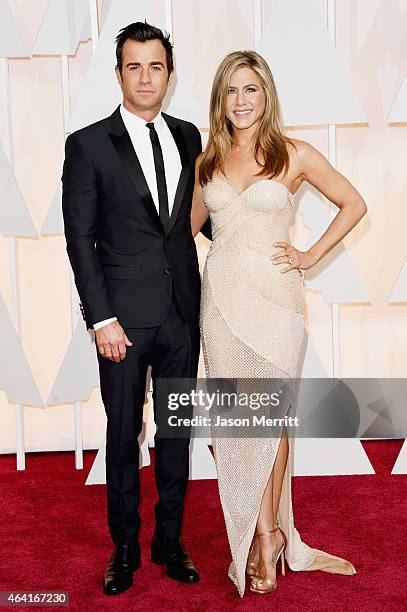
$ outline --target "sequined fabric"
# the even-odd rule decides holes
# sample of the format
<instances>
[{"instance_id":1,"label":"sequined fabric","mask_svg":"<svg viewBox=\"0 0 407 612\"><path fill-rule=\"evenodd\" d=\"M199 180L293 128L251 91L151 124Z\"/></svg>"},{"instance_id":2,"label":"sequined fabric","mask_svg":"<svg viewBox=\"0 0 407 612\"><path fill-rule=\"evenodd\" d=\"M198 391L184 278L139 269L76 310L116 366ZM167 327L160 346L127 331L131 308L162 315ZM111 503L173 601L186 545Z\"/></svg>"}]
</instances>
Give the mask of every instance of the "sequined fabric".
<instances>
[{"instance_id":1,"label":"sequined fabric","mask_svg":"<svg viewBox=\"0 0 407 612\"><path fill-rule=\"evenodd\" d=\"M277 241L289 242L289 228L293 213L293 197L282 183L268 179L258 181L238 195L224 179L216 177L203 188L204 202L210 213L214 239L207 257L202 279L201 330L206 376L212 378L281 378L291 381L297 376L298 365L304 337L304 324L302 282L298 269L281 275L282 265L273 265L269 257L280 249L272 246ZM244 592L246 563L258 516L263 493L272 471L280 438L224 438L211 431L218 475L218 485L232 557L229 574L242 596ZM313 564L320 552L303 543L294 525L291 498L292 445L290 440L290 449L279 509L279 523L287 537L287 560L292 570L314 569ZM291 404L290 415L294 408Z\"/></svg>"}]
</instances>

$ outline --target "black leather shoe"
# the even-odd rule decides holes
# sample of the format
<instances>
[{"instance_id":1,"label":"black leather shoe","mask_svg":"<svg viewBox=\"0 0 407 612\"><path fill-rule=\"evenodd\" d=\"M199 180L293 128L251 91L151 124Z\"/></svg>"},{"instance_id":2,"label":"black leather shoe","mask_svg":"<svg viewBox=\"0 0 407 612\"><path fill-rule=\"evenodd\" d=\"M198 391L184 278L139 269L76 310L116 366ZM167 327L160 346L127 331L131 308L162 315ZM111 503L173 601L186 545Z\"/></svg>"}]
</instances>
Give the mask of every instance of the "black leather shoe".
<instances>
[{"instance_id":1,"label":"black leather shoe","mask_svg":"<svg viewBox=\"0 0 407 612\"><path fill-rule=\"evenodd\" d=\"M161 565L167 564L167 575L172 578L178 581L188 583L194 583L199 581L199 575L194 563L188 554L182 542L181 538L176 538L160 537L155 533L152 540L151 547L151 561L156 564Z\"/></svg>"},{"instance_id":2,"label":"black leather shoe","mask_svg":"<svg viewBox=\"0 0 407 612\"><path fill-rule=\"evenodd\" d=\"M107 595L115 595L121 593L133 585L133 571L139 569L141 562L140 547L138 542L134 544L125 544L116 546L113 551L108 567L104 575L104 593Z\"/></svg>"}]
</instances>

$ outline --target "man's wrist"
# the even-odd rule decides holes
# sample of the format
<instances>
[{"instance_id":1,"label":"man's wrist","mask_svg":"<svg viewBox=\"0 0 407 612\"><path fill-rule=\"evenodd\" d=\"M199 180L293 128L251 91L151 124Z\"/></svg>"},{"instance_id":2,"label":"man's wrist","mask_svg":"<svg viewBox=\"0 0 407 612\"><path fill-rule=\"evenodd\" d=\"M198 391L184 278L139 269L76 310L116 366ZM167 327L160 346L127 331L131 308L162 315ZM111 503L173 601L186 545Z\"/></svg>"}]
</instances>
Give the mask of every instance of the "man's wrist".
<instances>
[{"instance_id":1,"label":"man's wrist","mask_svg":"<svg viewBox=\"0 0 407 612\"><path fill-rule=\"evenodd\" d=\"M95 331L96 331L107 325L112 322L117 321L117 317L114 317L107 319L93 324L93 327Z\"/></svg>"}]
</instances>

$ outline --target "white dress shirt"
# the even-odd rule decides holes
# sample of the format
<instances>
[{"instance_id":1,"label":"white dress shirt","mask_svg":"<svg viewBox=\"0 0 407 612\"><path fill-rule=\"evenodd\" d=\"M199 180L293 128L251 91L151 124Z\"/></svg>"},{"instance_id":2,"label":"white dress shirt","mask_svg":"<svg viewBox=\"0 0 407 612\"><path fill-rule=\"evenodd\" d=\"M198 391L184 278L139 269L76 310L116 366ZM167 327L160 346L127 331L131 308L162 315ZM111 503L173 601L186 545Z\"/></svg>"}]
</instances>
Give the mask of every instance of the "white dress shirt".
<instances>
[{"instance_id":1,"label":"white dress shirt","mask_svg":"<svg viewBox=\"0 0 407 612\"><path fill-rule=\"evenodd\" d=\"M150 131L146 126L146 121L128 110L121 104L120 111L125 127L128 132L134 149L138 158L158 213L159 213L159 200L153 153L150 137ZM168 126L160 111L153 121L160 143L162 149L166 178L168 198L169 213L171 216L176 191L182 166L178 149ZM94 324L93 326L95 331L111 322L118 319L113 317Z\"/></svg>"}]
</instances>

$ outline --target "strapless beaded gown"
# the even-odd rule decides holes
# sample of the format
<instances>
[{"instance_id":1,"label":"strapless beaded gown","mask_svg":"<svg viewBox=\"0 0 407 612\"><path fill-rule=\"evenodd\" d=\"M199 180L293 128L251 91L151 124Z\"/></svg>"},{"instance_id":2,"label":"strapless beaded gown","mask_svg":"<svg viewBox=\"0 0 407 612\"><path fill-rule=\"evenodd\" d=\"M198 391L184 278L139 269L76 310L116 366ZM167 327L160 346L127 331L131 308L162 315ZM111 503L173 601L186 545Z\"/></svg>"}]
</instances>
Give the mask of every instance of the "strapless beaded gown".
<instances>
[{"instance_id":1,"label":"strapless beaded gown","mask_svg":"<svg viewBox=\"0 0 407 612\"><path fill-rule=\"evenodd\" d=\"M289 242L289 228L293 213L294 197L281 182L269 179L258 180L239 195L222 177L216 177L203 188L203 200L210 214L213 238L203 273L200 324L206 376L210 378L275 378L290 380L298 376L298 368L304 335L304 323L302 281L297 269L281 274L284 264L274 265L269 257L280 249L272 246L274 242ZM229 574L242 596L244 592L246 565L264 491L272 471L279 444L281 438L233 438L219 437L213 432L213 444L217 470L219 491L232 557ZM291 570L307 570L320 569L336 573L351 574L356 572L349 562L310 547L304 543L294 525L291 496L292 447L291 442L279 508L278 521L288 540L286 555Z\"/></svg>"}]
</instances>

